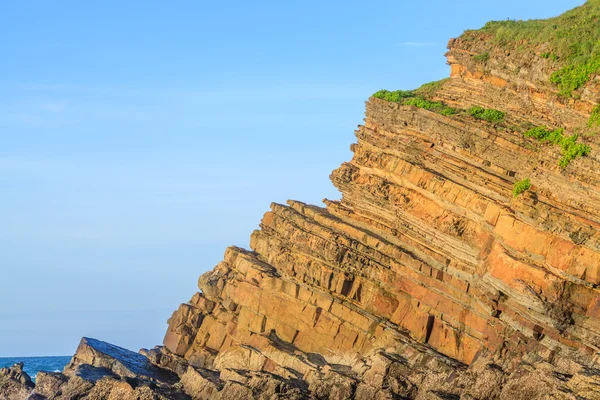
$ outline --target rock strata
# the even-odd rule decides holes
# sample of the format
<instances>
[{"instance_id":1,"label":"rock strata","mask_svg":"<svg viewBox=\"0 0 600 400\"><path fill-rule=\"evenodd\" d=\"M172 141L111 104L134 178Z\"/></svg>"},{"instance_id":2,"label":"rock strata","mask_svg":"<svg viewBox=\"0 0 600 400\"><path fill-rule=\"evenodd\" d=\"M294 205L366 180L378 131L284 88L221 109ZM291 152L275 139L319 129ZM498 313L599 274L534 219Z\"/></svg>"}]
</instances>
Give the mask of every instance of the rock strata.
<instances>
[{"instance_id":1,"label":"rock strata","mask_svg":"<svg viewBox=\"0 0 600 400\"><path fill-rule=\"evenodd\" d=\"M250 399L505 399L600 399L600 154L598 135L580 138L591 151L559 167L560 151L523 135L535 126L557 127L570 134L586 126L600 95L593 77L578 98L565 99L549 81L552 70L547 60L496 48L488 34L471 32L449 42L450 79L436 84L427 101L443 103L449 112L438 113L424 102L400 103L373 97L367 101L365 122L357 130L352 159L331 173L331 180L343 195L340 201L324 200L325 208L294 201L273 205L251 237L250 250L229 247L222 262L198 280L199 291L173 313L162 346L136 354L92 339L84 339L63 374L40 374L35 394L47 399L89 398ZM487 121L465 111L475 106L496 111L503 121ZM515 197L515 184L527 178L533 185Z\"/></svg>"}]
</instances>

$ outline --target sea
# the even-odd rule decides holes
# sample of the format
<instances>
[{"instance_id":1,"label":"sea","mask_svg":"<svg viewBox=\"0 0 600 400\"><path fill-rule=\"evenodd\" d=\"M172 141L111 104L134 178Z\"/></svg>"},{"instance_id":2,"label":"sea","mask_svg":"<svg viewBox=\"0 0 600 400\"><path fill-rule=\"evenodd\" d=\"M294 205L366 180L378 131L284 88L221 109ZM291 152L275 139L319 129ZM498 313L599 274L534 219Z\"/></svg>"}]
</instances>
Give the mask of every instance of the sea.
<instances>
[{"instance_id":1,"label":"sea","mask_svg":"<svg viewBox=\"0 0 600 400\"><path fill-rule=\"evenodd\" d=\"M24 370L34 381L38 372L42 371L47 372L61 372L71 359L69 356L52 356L50 357L26 357L4 358L0 357L0 368L6 367L10 367L17 363L22 362L24 365Z\"/></svg>"}]
</instances>

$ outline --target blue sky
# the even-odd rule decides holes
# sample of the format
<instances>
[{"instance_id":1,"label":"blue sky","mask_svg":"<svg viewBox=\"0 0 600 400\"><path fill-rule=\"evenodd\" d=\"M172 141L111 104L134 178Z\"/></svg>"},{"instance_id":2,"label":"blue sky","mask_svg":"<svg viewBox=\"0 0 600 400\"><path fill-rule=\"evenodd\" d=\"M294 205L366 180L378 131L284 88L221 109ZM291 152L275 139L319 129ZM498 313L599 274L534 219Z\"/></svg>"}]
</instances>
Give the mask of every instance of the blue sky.
<instances>
[{"instance_id":1,"label":"blue sky","mask_svg":"<svg viewBox=\"0 0 600 400\"><path fill-rule=\"evenodd\" d=\"M97 337L135 350L160 344L171 312L195 293L197 277L218 263L227 245L245 246L271 201L282 202L289 198L320 204L322 198L340 198L328 179L329 172L349 158L354 128L363 121L364 101L378 89L409 89L449 75L443 56L448 39L492 19L547 17L581 4L583 0L474 1L282 1L29 1L2 2L0 6L0 171L0 291L0 356L71 355L82 335Z\"/></svg>"}]
</instances>

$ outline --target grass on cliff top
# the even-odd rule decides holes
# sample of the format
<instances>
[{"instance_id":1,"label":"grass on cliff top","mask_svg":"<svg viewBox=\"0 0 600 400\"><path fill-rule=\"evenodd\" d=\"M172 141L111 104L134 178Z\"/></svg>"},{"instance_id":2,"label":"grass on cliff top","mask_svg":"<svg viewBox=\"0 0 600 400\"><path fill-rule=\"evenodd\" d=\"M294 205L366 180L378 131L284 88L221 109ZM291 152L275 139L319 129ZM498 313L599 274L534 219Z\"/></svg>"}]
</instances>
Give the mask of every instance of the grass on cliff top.
<instances>
[{"instance_id":1,"label":"grass on cliff top","mask_svg":"<svg viewBox=\"0 0 600 400\"><path fill-rule=\"evenodd\" d=\"M404 100L415 96L412 91L406 91L402 90L390 91L383 89L373 94L373 97L384 100L392 102L401 102Z\"/></svg>"},{"instance_id":2,"label":"grass on cliff top","mask_svg":"<svg viewBox=\"0 0 600 400\"><path fill-rule=\"evenodd\" d=\"M427 83L412 91L415 94L423 97L430 98L434 96L443 86L446 83L451 79L449 78L445 78L440 80Z\"/></svg>"},{"instance_id":3,"label":"grass on cliff top","mask_svg":"<svg viewBox=\"0 0 600 400\"><path fill-rule=\"evenodd\" d=\"M373 97L392 102L396 102L405 105L409 105L446 115L451 115L456 114L459 110L449 107L440 101L433 101L429 99L435 95L435 94L449 78L447 78L442 80L429 83L423 85L417 89L408 91L402 90L391 91L385 90L381 90L372 95Z\"/></svg>"},{"instance_id":4,"label":"grass on cliff top","mask_svg":"<svg viewBox=\"0 0 600 400\"><path fill-rule=\"evenodd\" d=\"M562 152L562 157L559 161L559 165L563 168L567 167L572 160L579 157L588 155L591 151L591 147L582 143L577 143L578 135L574 134L570 136L565 136L563 129L550 130L544 127L535 127L524 133L524 136L537 139L544 143L550 143L561 146Z\"/></svg>"},{"instance_id":5,"label":"grass on cliff top","mask_svg":"<svg viewBox=\"0 0 600 400\"><path fill-rule=\"evenodd\" d=\"M546 55L559 63L560 69L553 73L550 80L557 85L561 95L568 97L572 96L572 92L587 83L593 75L600 70L600 0L588 0L585 4L556 17L543 20L536 20L518 21L512 20L488 22L480 31L492 35L497 45L504 46L512 43L527 46L541 47Z\"/></svg>"}]
</instances>

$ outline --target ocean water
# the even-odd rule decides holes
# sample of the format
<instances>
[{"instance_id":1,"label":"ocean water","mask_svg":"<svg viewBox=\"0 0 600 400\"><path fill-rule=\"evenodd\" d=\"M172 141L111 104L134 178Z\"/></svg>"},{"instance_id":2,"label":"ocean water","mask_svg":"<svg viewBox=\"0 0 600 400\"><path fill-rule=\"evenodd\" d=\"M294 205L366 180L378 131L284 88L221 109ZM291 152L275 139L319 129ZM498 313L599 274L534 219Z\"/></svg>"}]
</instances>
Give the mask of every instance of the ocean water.
<instances>
[{"instance_id":1,"label":"ocean water","mask_svg":"<svg viewBox=\"0 0 600 400\"><path fill-rule=\"evenodd\" d=\"M28 357L4 358L0 357L0 368L5 367L10 367L17 363L22 362L24 365L24 370L34 381L38 372L42 371L49 372L61 372L71 359L69 356L57 356L55 357Z\"/></svg>"}]
</instances>

